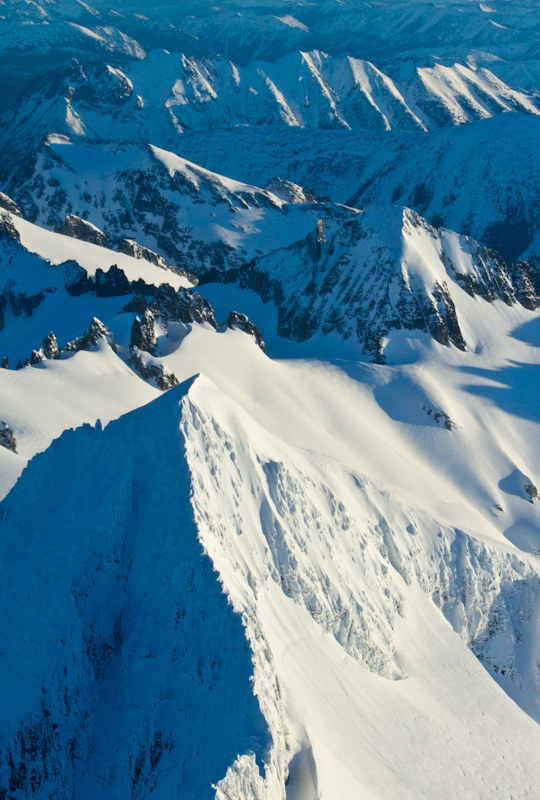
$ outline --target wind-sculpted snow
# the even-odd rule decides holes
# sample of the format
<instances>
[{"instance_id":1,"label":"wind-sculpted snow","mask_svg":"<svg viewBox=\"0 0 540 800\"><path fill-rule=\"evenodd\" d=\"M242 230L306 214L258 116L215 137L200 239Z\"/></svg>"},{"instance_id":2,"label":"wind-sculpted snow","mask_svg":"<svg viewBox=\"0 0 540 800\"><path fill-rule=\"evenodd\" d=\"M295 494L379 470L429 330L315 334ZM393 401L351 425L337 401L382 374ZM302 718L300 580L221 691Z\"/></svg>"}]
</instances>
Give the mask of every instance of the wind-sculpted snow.
<instances>
[{"instance_id":1,"label":"wind-sculpted snow","mask_svg":"<svg viewBox=\"0 0 540 800\"><path fill-rule=\"evenodd\" d=\"M334 636L346 652L372 671L387 678L405 677L395 655L396 619L408 616L404 585L417 585L439 607L461 638L500 681L536 719L540 716L535 677L526 660L539 658L536 639L527 635L527 627L536 620L540 571L518 555L441 524L377 488L371 482L313 454L295 452L270 437L200 378L191 394L199 401L187 400L181 426L187 442L187 457L193 480L193 508L203 542L222 573L233 568L232 580L247 616L253 613L253 597L246 597L246 584L255 595L276 589L305 607L316 623Z\"/></svg>"},{"instance_id":2,"label":"wind-sculpted snow","mask_svg":"<svg viewBox=\"0 0 540 800\"><path fill-rule=\"evenodd\" d=\"M539 716L534 669L538 642L526 633L537 612L538 565L506 547L448 527L338 463L286 444L268 433L204 377L174 388L158 401L102 429L86 427L66 434L32 462L1 508L3 669L1 771L11 797L145 797L150 794L282 800L289 758L287 722L309 726L309 718L289 717L302 695L278 653L289 651L303 670L298 641L305 640L314 658L328 635L343 656L326 664L326 702L339 702L345 667L378 676L377 695L392 697L392 685L410 680L433 692L411 655L421 640L431 635L440 608L460 638L443 624L438 630L451 645L447 671L468 645L532 716ZM519 761L477 764L474 753L462 754L476 769L472 787L478 796L497 782L510 793L519 787L520 770L532 765L532 742L522 742ZM361 735L369 720L357 699L350 697L356 713L346 721L351 736ZM447 797L448 766L430 784L439 797ZM460 747L458 730L451 721L446 733L452 751ZM387 755L375 747L370 756L382 771ZM328 765L319 757L316 779L328 781ZM360 791L352 762L349 792ZM530 768L528 782L534 797L535 770ZM519 716L512 710L506 722L516 727ZM461 680L474 682L473 674L466 670Z\"/></svg>"},{"instance_id":3,"label":"wind-sculpted snow","mask_svg":"<svg viewBox=\"0 0 540 800\"><path fill-rule=\"evenodd\" d=\"M469 800L537 800L540 796L540 419L538 407L540 350L540 36L537 1L365 0L167 0L153 5L146 0L0 0L0 800Z\"/></svg>"}]
</instances>

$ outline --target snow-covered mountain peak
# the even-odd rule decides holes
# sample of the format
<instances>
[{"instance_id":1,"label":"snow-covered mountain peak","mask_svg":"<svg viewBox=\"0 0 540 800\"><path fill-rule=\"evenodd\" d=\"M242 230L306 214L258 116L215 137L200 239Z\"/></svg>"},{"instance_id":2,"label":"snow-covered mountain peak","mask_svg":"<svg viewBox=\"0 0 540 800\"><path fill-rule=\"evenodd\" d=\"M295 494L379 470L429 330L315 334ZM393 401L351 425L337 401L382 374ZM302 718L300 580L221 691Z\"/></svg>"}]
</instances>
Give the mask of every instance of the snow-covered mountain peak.
<instances>
[{"instance_id":1,"label":"snow-covered mountain peak","mask_svg":"<svg viewBox=\"0 0 540 800\"><path fill-rule=\"evenodd\" d=\"M469 2L418 0L222 0L216 7L203 0L150 4L144 0L0 0L0 795L0 800L359 800L535 799L539 797L540 530L540 244L540 45L537 0Z\"/></svg>"},{"instance_id":2,"label":"snow-covered mountain peak","mask_svg":"<svg viewBox=\"0 0 540 800\"><path fill-rule=\"evenodd\" d=\"M3 702L3 717L11 722L1 769L15 792L24 797L29 783L21 764L31 764L34 781L44 792L57 785L68 794L79 781L113 798L134 785L142 792L165 790L213 797L212 782L219 798L281 798L287 770L288 750L323 749L330 725L336 740L327 758L317 760L316 781L331 788L338 750L346 767L349 793L365 785L364 759L372 756L368 784L392 792L396 780L387 764L355 735L355 747L343 749L352 721L372 718L371 699L389 722L397 707L407 726L393 735L393 748L405 765L417 744L410 732L432 724L446 732L446 745L473 773L460 783L470 789L516 785L515 758L481 769L476 750L462 734L464 720L474 742L496 747L513 730L507 745L527 766L535 761L537 730L499 688L490 685L468 646L533 715L537 715L527 657L526 622L532 618L538 574L535 562L494 543L440 523L344 467L272 436L204 376L195 377L101 431L87 427L66 434L32 462L2 508L2 585L8 589L7 618L25 620L6 640L9 659L18 668L3 677L11 687ZM434 773L423 773L423 792L437 792L441 784ZM47 584L50 599L37 618L31 610ZM53 522L41 521L43 496L54 510ZM329 709L312 713L324 684ZM466 706L455 691L459 680L469 687ZM509 635L517 642L516 656L503 645ZM359 692L352 697L342 689L352 680ZM433 642L446 641L442 662ZM479 714L486 701L498 714ZM535 770L530 770L527 784L535 791ZM35 647L48 656L35 662ZM61 670L67 650L71 669ZM75 477L71 466L75 457L80 467ZM12 547L23 535L26 547ZM188 724L192 736L180 735Z\"/></svg>"}]
</instances>

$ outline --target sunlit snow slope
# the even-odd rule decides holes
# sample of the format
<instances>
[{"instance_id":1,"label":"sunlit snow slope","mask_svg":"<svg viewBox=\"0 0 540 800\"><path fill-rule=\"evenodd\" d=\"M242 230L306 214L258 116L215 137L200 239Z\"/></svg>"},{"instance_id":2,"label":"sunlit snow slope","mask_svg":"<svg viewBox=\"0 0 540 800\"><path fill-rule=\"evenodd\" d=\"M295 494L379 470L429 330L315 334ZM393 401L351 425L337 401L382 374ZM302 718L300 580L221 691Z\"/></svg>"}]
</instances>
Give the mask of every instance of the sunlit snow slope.
<instances>
[{"instance_id":1,"label":"sunlit snow slope","mask_svg":"<svg viewBox=\"0 0 540 800\"><path fill-rule=\"evenodd\" d=\"M502 692L470 650L477 654L489 670L521 688L520 700L537 719L534 670L539 651L531 629L537 618L538 562L495 539L451 527L345 466L291 446L264 430L206 378L172 389L163 398L107 427L66 434L31 464L2 507L2 540L7 662L18 667L5 675L3 753L2 773L14 799L55 792L58 797L139 794L212 796L210 783L218 785L217 797L282 797L287 763L291 759L288 796L314 797L402 796L406 797L511 796L533 797L540 789L534 765L540 736L536 723ZM484 757L497 752L506 754L499 762ZM71 465L75 457L80 467L74 480ZM48 521L41 521L44 502L49 510Z\"/></svg>"}]
</instances>

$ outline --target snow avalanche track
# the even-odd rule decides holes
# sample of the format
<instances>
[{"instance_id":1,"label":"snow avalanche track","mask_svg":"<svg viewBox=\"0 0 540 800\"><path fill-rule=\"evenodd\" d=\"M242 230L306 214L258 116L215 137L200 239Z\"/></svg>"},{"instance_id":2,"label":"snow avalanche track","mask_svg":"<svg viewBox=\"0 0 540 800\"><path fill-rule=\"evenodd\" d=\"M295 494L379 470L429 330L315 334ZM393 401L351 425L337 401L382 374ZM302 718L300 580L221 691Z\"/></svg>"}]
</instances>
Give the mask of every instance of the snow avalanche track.
<instances>
[{"instance_id":1,"label":"snow avalanche track","mask_svg":"<svg viewBox=\"0 0 540 800\"><path fill-rule=\"evenodd\" d=\"M537 697L539 562L500 541L446 525L350 468L312 451L295 448L269 433L208 379L200 375L102 429L87 426L65 434L31 462L1 508L2 664L10 667L3 676L2 784L11 773L10 797L53 796L60 798L120 797L275 798L378 798L536 797L540 791L536 762L540 739ZM487 670L508 678L527 714L488 676ZM51 512L42 520L44 503Z\"/></svg>"}]
</instances>

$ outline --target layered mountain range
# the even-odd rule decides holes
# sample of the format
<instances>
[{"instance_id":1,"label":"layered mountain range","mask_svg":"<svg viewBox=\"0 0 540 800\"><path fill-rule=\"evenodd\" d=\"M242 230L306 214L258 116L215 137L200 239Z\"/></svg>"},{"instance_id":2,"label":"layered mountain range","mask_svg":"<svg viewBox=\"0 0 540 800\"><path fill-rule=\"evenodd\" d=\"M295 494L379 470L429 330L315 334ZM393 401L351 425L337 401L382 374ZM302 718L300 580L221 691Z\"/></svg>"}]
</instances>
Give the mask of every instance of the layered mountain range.
<instances>
[{"instance_id":1,"label":"layered mountain range","mask_svg":"<svg viewBox=\"0 0 540 800\"><path fill-rule=\"evenodd\" d=\"M540 742L540 420L538 409L540 350L540 38L537 1L472 3L227 0L217 8L197 0L152 6L143 0L39 0L0 3L0 600L0 798L12 800L170 800L326 800L539 797L537 755Z\"/></svg>"}]
</instances>

